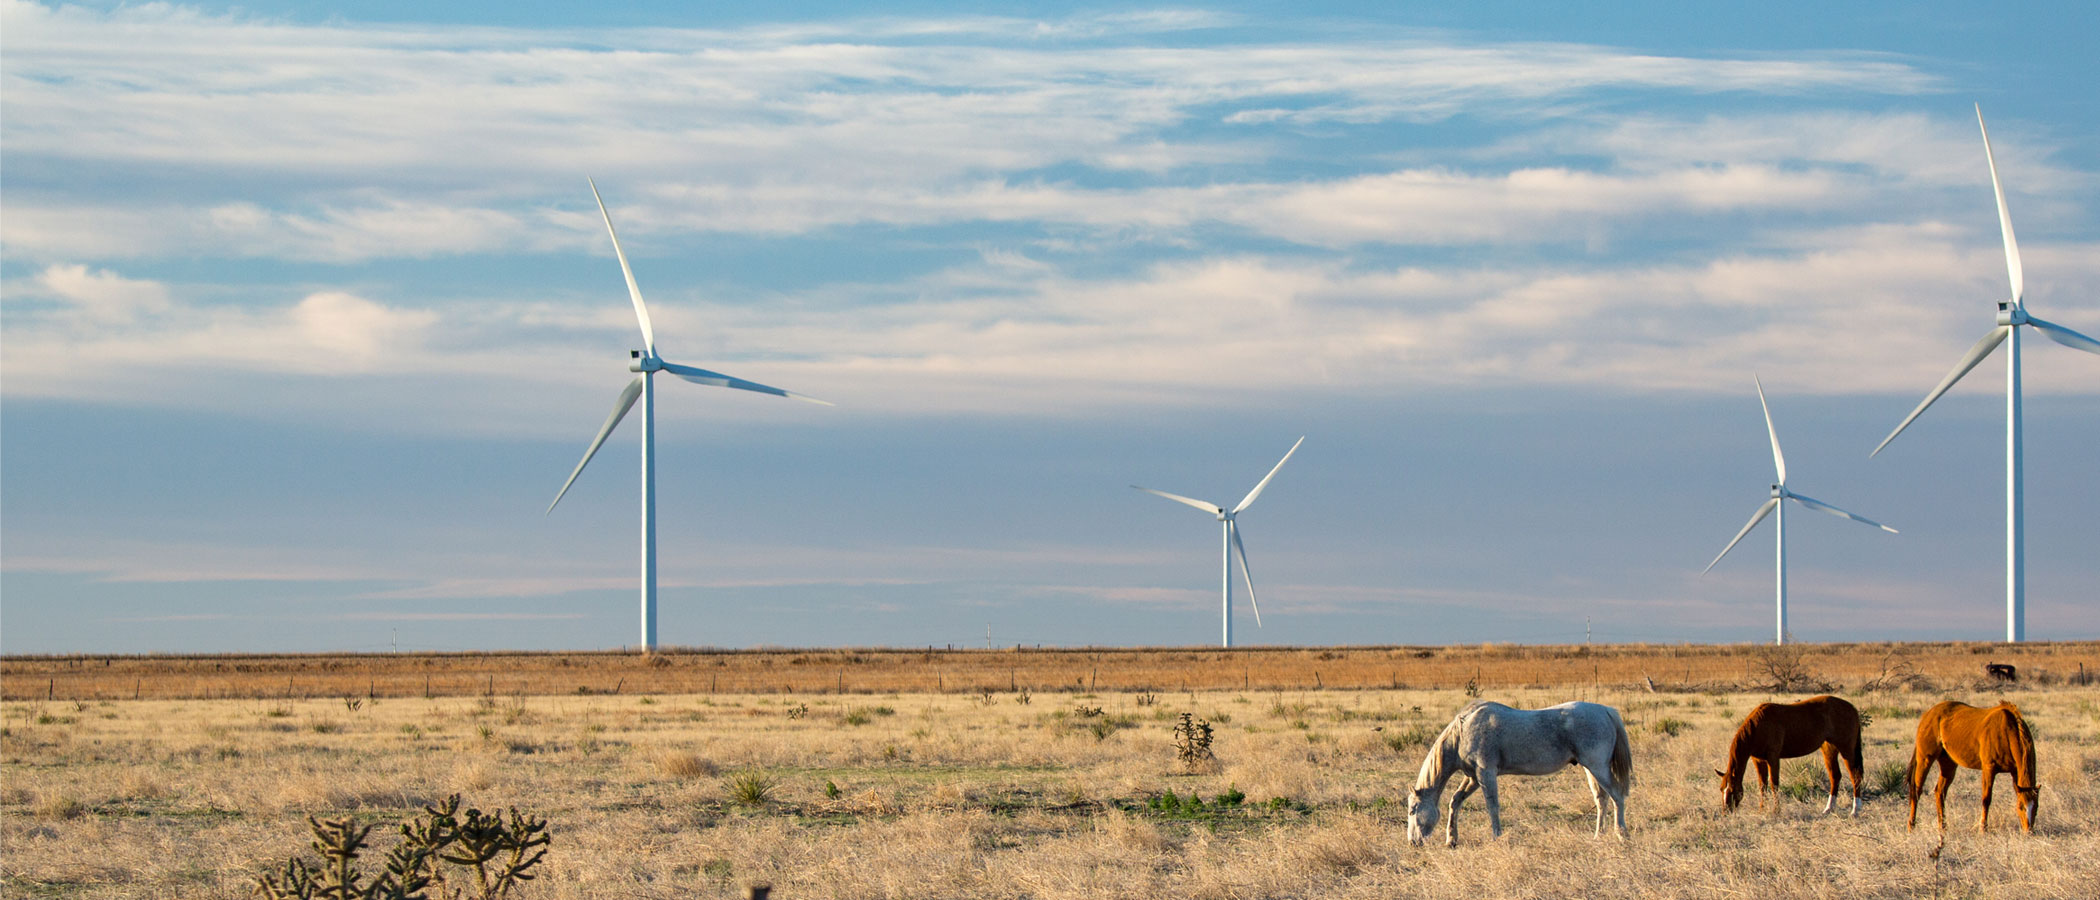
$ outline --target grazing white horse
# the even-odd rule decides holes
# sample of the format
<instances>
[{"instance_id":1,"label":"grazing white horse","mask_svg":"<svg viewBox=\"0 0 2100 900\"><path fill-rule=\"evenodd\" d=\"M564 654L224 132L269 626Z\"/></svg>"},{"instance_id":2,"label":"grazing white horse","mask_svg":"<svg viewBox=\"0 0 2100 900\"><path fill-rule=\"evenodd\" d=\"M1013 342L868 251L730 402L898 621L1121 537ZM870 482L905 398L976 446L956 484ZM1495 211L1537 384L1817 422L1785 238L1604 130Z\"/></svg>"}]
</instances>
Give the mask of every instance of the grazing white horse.
<instances>
[{"instance_id":1,"label":"grazing white horse","mask_svg":"<svg viewBox=\"0 0 2100 900\"><path fill-rule=\"evenodd\" d=\"M1633 777L1629 738L1618 711L1610 706L1577 701L1537 710L1522 710L1483 700L1468 706L1442 731L1424 758L1416 784L1409 794L1409 841L1418 846L1437 823L1439 799L1447 782L1456 774L1461 779L1452 797L1447 825L1447 847L1457 844L1456 821L1459 805L1477 789L1483 793L1494 837L1501 835L1498 783L1499 775L1549 775L1573 764L1585 769L1597 806L1596 835L1603 835L1606 799L1613 801L1618 837L1626 836L1625 801Z\"/></svg>"}]
</instances>

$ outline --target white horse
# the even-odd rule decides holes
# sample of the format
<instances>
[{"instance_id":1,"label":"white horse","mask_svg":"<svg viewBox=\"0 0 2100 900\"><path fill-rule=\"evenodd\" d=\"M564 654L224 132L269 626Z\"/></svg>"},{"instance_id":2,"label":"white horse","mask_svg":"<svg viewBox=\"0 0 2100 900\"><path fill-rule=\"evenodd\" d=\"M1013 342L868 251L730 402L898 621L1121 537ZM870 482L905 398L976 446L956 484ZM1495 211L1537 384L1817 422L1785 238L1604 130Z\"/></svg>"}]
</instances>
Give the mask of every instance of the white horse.
<instances>
[{"instance_id":1,"label":"white horse","mask_svg":"<svg viewBox=\"0 0 2100 900\"><path fill-rule=\"evenodd\" d=\"M1446 846L1457 845L1456 816L1460 804L1477 789L1483 793L1494 837L1501 835L1498 783L1499 775L1548 775L1573 763L1586 771L1597 806L1596 835L1602 836L1607 796L1616 810L1616 830L1620 839L1626 836L1625 801L1633 779L1629 738L1618 711L1612 707L1579 701L1536 710L1523 710L1480 700L1464 709L1440 734L1425 757L1415 786L1409 794L1409 841L1418 846L1437 823L1439 797L1450 778L1457 774L1461 780L1451 799Z\"/></svg>"}]
</instances>

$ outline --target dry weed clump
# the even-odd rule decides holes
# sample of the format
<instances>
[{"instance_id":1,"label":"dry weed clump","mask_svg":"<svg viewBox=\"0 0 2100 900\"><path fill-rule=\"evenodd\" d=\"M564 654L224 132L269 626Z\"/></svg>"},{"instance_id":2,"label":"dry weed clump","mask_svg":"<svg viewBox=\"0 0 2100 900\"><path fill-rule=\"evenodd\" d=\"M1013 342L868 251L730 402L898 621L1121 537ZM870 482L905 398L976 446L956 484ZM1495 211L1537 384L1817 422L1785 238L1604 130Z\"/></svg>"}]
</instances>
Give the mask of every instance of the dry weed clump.
<instances>
[{"instance_id":1,"label":"dry weed clump","mask_svg":"<svg viewBox=\"0 0 2100 900\"><path fill-rule=\"evenodd\" d=\"M711 761L691 752L671 750L666 750L654 756L657 770L666 777L683 780L717 777L720 768Z\"/></svg>"}]
</instances>

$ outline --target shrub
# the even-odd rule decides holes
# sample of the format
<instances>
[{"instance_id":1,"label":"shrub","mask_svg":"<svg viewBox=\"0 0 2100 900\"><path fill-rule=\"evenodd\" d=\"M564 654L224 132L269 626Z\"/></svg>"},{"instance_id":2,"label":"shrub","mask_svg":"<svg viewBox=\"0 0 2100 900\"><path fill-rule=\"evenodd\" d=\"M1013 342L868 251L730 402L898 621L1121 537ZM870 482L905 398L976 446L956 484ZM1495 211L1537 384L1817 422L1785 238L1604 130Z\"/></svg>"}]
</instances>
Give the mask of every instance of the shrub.
<instances>
[{"instance_id":1,"label":"shrub","mask_svg":"<svg viewBox=\"0 0 2100 900\"><path fill-rule=\"evenodd\" d=\"M1900 796L1907 795L1907 777L1909 773L1909 762L1905 760L1889 760L1869 772L1864 793L1874 796Z\"/></svg>"},{"instance_id":2,"label":"shrub","mask_svg":"<svg viewBox=\"0 0 2100 900\"><path fill-rule=\"evenodd\" d=\"M1174 737L1178 760L1185 770L1193 772L1207 769L1216 763L1212 748L1213 738L1213 727L1206 721L1194 719L1188 712L1180 713L1179 721L1174 730Z\"/></svg>"},{"instance_id":3,"label":"shrub","mask_svg":"<svg viewBox=\"0 0 2100 900\"><path fill-rule=\"evenodd\" d=\"M730 802L736 805L750 807L761 807L770 801L772 792L777 785L776 781L759 770L748 769L732 773L726 780L725 786Z\"/></svg>"},{"instance_id":4,"label":"shrub","mask_svg":"<svg viewBox=\"0 0 2100 900\"><path fill-rule=\"evenodd\" d=\"M1678 735L1682 731L1691 727L1690 723L1683 720L1668 717L1664 717L1651 723L1650 730L1655 734L1673 737Z\"/></svg>"},{"instance_id":5,"label":"shrub","mask_svg":"<svg viewBox=\"0 0 2100 900\"><path fill-rule=\"evenodd\" d=\"M715 776L719 772L713 763L693 753L672 751L664 753L657 758L657 768L665 775L673 778L686 779Z\"/></svg>"},{"instance_id":6,"label":"shrub","mask_svg":"<svg viewBox=\"0 0 2100 900\"><path fill-rule=\"evenodd\" d=\"M1402 728L1398 728L1385 733L1383 740L1387 747L1396 752L1403 752L1415 747L1427 747L1439 733L1438 729L1423 723L1418 723Z\"/></svg>"},{"instance_id":7,"label":"shrub","mask_svg":"<svg viewBox=\"0 0 2100 900\"><path fill-rule=\"evenodd\" d=\"M257 894L266 900L357 898L364 900L417 900L431 896L485 900L507 897L535 876L529 871L544 858L549 839L546 820L517 812L486 814L475 808L459 815L460 796L455 793L442 803L425 807L423 817L397 827L401 840L385 855L382 870L369 880L356 864L377 824L358 825L352 820L306 820L314 838L311 845L320 858L319 864L295 856L272 873L257 876Z\"/></svg>"},{"instance_id":8,"label":"shrub","mask_svg":"<svg viewBox=\"0 0 2100 900\"><path fill-rule=\"evenodd\" d=\"M1831 690L1832 685L1820 678L1807 663L1807 651L1802 645L1795 643L1761 646L1751 655L1750 666L1753 675L1761 674L1770 679L1763 685L1766 689L1782 692L1821 692Z\"/></svg>"}]
</instances>

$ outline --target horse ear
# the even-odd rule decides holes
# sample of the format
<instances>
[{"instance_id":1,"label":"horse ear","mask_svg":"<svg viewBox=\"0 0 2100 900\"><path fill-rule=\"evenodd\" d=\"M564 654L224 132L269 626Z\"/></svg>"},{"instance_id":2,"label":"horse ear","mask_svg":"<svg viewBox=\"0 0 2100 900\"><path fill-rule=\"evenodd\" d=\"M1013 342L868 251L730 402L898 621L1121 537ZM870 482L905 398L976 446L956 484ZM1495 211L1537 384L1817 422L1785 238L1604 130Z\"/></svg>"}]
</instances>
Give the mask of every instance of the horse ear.
<instances>
[{"instance_id":1,"label":"horse ear","mask_svg":"<svg viewBox=\"0 0 2100 900\"><path fill-rule=\"evenodd\" d=\"M1714 770L1716 775L1722 778L1726 778L1727 776L1725 772L1719 769Z\"/></svg>"}]
</instances>

